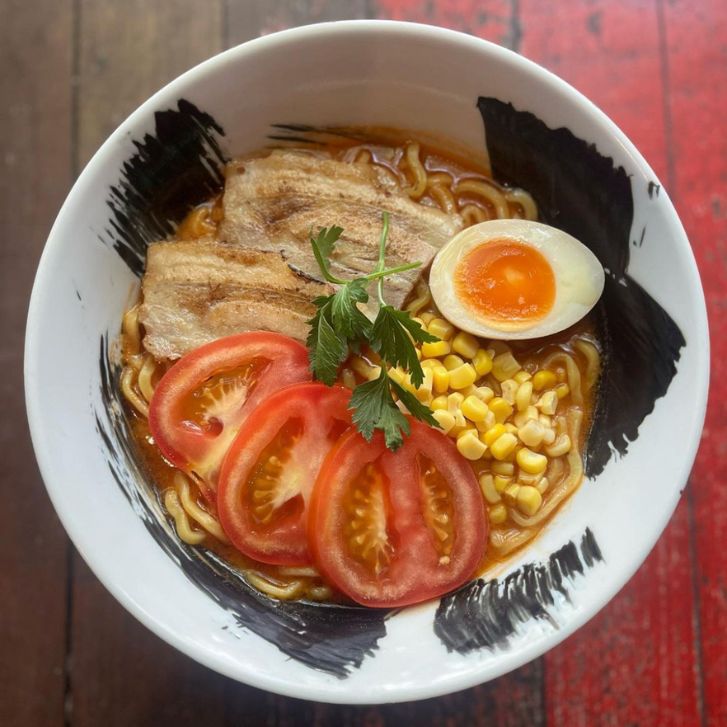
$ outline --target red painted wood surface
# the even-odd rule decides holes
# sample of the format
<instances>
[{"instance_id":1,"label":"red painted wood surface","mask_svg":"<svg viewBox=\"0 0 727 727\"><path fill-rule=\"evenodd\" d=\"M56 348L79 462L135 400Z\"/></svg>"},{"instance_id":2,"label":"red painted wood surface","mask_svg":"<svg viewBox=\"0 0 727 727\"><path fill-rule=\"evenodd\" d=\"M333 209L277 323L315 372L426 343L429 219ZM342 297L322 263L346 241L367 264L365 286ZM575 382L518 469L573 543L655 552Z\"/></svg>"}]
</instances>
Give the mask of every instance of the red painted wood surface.
<instances>
[{"instance_id":1,"label":"red painted wood surface","mask_svg":"<svg viewBox=\"0 0 727 727\"><path fill-rule=\"evenodd\" d=\"M670 170L672 193L696 255L706 295L712 346L712 391L701 447L691 478L691 497L693 505L694 568L696 572L698 617L703 675L705 714L709 725L727 725L727 526L727 412L725 408L727 393L727 238L727 2L711 0L697 3L665 2L659 5L664 36L664 73L669 89L666 110L670 123L669 134L673 155Z\"/></svg>"},{"instance_id":2,"label":"red painted wood surface","mask_svg":"<svg viewBox=\"0 0 727 727\"><path fill-rule=\"evenodd\" d=\"M4 521L0 605L0 724L5 725L254 725L408 726L418 725L727 725L727 423L725 419L727 260L727 4L722 0L571 0L562 3L527 0L211 0L202 7L191 0L168 2L85 0L42 4L0 0L0 72L3 92L0 215L3 274L3 360L11 369L3 389L6 417L2 425ZM468 32L512 48L556 72L597 103L627 133L661 177L684 222L701 269L710 316L714 388L702 446L686 496L652 554L631 582L592 622L546 656L494 682L447 697L410 704L360 708L315 704L279 697L232 682L197 665L150 634L112 599L76 555L65 573L67 543L39 483L26 432L12 423L22 419L21 346L28 286L44 234L68 187L72 165L79 167L126 114L169 78L219 49L287 26L352 17L381 17L432 23Z\"/></svg>"},{"instance_id":3,"label":"red painted wood surface","mask_svg":"<svg viewBox=\"0 0 727 727\"><path fill-rule=\"evenodd\" d=\"M618 597L579 633L545 656L545 687L548 722L556 725L625 724L694 725L700 721L700 668L694 669L697 653L689 525L689 504L685 499L648 560ZM520 7L522 19L522 53L559 74L599 105L636 144L669 189L672 150L667 144L668 123L664 111L669 89L663 83L660 24L657 4L578 1L549 8L536 0L522 0ZM553 24L569 25L570 33L552 33Z\"/></svg>"}]
</instances>

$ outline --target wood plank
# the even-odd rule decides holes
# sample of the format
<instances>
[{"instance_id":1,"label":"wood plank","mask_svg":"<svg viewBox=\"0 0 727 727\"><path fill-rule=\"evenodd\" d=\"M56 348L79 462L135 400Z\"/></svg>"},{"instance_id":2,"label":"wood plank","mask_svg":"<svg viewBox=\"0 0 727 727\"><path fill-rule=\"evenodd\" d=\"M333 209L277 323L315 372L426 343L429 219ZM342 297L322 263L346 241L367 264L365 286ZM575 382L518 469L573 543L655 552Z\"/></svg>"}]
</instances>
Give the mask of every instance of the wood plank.
<instances>
[{"instance_id":1,"label":"wood plank","mask_svg":"<svg viewBox=\"0 0 727 727\"><path fill-rule=\"evenodd\" d=\"M471 34L499 44L514 50L518 50L520 35L519 15L516 0L441 0L435 3L425 3L418 0L378 0L375 4L377 17L382 18L431 24Z\"/></svg>"},{"instance_id":2,"label":"wood plank","mask_svg":"<svg viewBox=\"0 0 727 727\"><path fill-rule=\"evenodd\" d=\"M4 411L0 420L0 448L2 453L3 524L0 539L0 601L3 607L0 622L0 725L63 725L65 628L66 618L66 564L68 541L54 513L39 476L27 428L23 392L22 356L27 303L40 254L52 222L71 184L71 2L43 0L32 5L14 0L4 3L0 33L0 96L3 100L0 122L3 172L0 176L0 326L3 333L0 348L3 371L0 388Z\"/></svg>"},{"instance_id":3,"label":"wood plank","mask_svg":"<svg viewBox=\"0 0 727 727\"><path fill-rule=\"evenodd\" d=\"M727 725L727 554L723 546L727 539L727 458L724 443L727 439L727 413L724 402L727 398L727 238L727 137L724 132L727 106L727 5L717 0L706 0L699 3L658 1L663 23L666 76L670 91L667 107L671 118L673 196L693 248L702 278L710 322L712 353L712 389L700 451L693 472L692 487L694 534L697 557L696 580L700 616L706 724Z\"/></svg>"},{"instance_id":4,"label":"wood plank","mask_svg":"<svg viewBox=\"0 0 727 727\"><path fill-rule=\"evenodd\" d=\"M151 634L111 598L77 555L74 561L71 655L72 671L68 718L72 725L211 725L223 723L222 678L186 658ZM194 0L176 0L172 2L91 2L85 0L79 4L78 26L80 31L78 90L77 164L81 167L108 135L136 106L169 80L222 49L222 2L207 2L202 9Z\"/></svg>"},{"instance_id":5,"label":"wood plank","mask_svg":"<svg viewBox=\"0 0 727 727\"><path fill-rule=\"evenodd\" d=\"M248 0L244 2L235 2L231 0L226 0L226 15L224 40L227 48L260 36L285 29L313 23L349 19L358 19L367 17L367 0L318 0L306 3L287 0Z\"/></svg>"},{"instance_id":6,"label":"wood plank","mask_svg":"<svg viewBox=\"0 0 727 727\"><path fill-rule=\"evenodd\" d=\"M201 5L190 0L176 0L169 2L134 0L118 3L109 1L81 0L79 5L80 19L79 91L78 162L82 167L105 139L136 107L164 85L193 66L222 50L223 7L222 0L211 0Z\"/></svg>"},{"instance_id":7,"label":"wood plank","mask_svg":"<svg viewBox=\"0 0 727 727\"><path fill-rule=\"evenodd\" d=\"M656 548L634 579L591 623L545 657L545 675L548 723L559 725L630 724L691 725L700 721L699 676L694 666L696 655L691 574L689 516L687 502L683 500ZM639 147L660 176L666 177L669 167L661 67L656 6L653 2L621 3L582 0L564 5L544 5L533 0L522 0L523 24L522 52L565 78L605 110Z\"/></svg>"}]
</instances>

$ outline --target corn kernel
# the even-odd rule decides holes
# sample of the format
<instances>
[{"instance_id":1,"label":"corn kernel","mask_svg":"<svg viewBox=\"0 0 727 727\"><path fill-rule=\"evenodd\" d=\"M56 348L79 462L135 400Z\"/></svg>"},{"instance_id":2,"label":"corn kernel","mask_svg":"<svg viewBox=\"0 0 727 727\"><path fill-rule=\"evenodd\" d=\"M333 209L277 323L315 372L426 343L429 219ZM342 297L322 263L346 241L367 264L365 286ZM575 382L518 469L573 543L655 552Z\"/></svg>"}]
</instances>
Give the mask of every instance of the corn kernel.
<instances>
[{"instance_id":1,"label":"corn kernel","mask_svg":"<svg viewBox=\"0 0 727 727\"><path fill-rule=\"evenodd\" d=\"M536 453L527 448L522 448L517 452L516 459L518 464L521 469L530 474L539 474L546 470L548 462L547 457L541 454Z\"/></svg>"},{"instance_id":2,"label":"corn kernel","mask_svg":"<svg viewBox=\"0 0 727 727\"><path fill-rule=\"evenodd\" d=\"M566 434L561 434L555 441L553 444L545 448L546 454L551 457L559 457L569 452L572 445L570 437Z\"/></svg>"},{"instance_id":3,"label":"corn kernel","mask_svg":"<svg viewBox=\"0 0 727 727\"><path fill-rule=\"evenodd\" d=\"M528 419L538 420L540 415L537 409L534 405L530 405L526 410L526 414Z\"/></svg>"},{"instance_id":4,"label":"corn kernel","mask_svg":"<svg viewBox=\"0 0 727 727\"><path fill-rule=\"evenodd\" d=\"M542 442L545 434L545 430L539 422L532 420L528 420L525 424L518 429L518 436L525 446L532 448L537 448Z\"/></svg>"},{"instance_id":5,"label":"corn kernel","mask_svg":"<svg viewBox=\"0 0 727 727\"><path fill-rule=\"evenodd\" d=\"M518 473L518 483L522 485L528 485L537 486L538 482L542 479L542 474L532 474L528 473L521 469L520 469Z\"/></svg>"},{"instance_id":6,"label":"corn kernel","mask_svg":"<svg viewBox=\"0 0 727 727\"><path fill-rule=\"evenodd\" d=\"M481 400L486 403L490 401L494 396L494 391L490 387L484 386L474 387L472 394L477 397Z\"/></svg>"},{"instance_id":7,"label":"corn kernel","mask_svg":"<svg viewBox=\"0 0 727 727\"><path fill-rule=\"evenodd\" d=\"M515 404L515 399L519 386L514 379L507 379L501 383L501 395L510 405Z\"/></svg>"},{"instance_id":8,"label":"corn kernel","mask_svg":"<svg viewBox=\"0 0 727 727\"><path fill-rule=\"evenodd\" d=\"M397 383L401 385L404 380L405 374L400 368L396 367L394 368L390 368L387 373L390 378Z\"/></svg>"},{"instance_id":9,"label":"corn kernel","mask_svg":"<svg viewBox=\"0 0 727 727\"><path fill-rule=\"evenodd\" d=\"M494 474L506 476L513 476L514 472L514 465L509 462L496 461L491 465L491 470Z\"/></svg>"},{"instance_id":10,"label":"corn kernel","mask_svg":"<svg viewBox=\"0 0 727 727\"><path fill-rule=\"evenodd\" d=\"M430 368L436 368L441 367L441 363L439 359L433 358L426 358L421 361L421 366L423 369Z\"/></svg>"},{"instance_id":11,"label":"corn kernel","mask_svg":"<svg viewBox=\"0 0 727 727\"><path fill-rule=\"evenodd\" d=\"M420 317L412 317L411 320L419 324L420 326L425 327L426 325L425 321Z\"/></svg>"},{"instance_id":12,"label":"corn kernel","mask_svg":"<svg viewBox=\"0 0 727 727\"><path fill-rule=\"evenodd\" d=\"M492 445L501 435L507 433L503 424L497 423L490 429L484 433L484 441L488 446L492 446Z\"/></svg>"},{"instance_id":13,"label":"corn kernel","mask_svg":"<svg viewBox=\"0 0 727 727\"><path fill-rule=\"evenodd\" d=\"M555 391L546 391L534 405L540 410L542 414L551 415L555 413L558 401L558 397Z\"/></svg>"},{"instance_id":14,"label":"corn kernel","mask_svg":"<svg viewBox=\"0 0 727 727\"><path fill-rule=\"evenodd\" d=\"M433 390L438 394L443 394L449 389L449 373L443 366L439 366L433 369Z\"/></svg>"},{"instance_id":15,"label":"corn kernel","mask_svg":"<svg viewBox=\"0 0 727 727\"><path fill-rule=\"evenodd\" d=\"M471 395L470 394L463 402L461 406L462 414L473 422L483 422L488 411L488 406L476 397Z\"/></svg>"},{"instance_id":16,"label":"corn kernel","mask_svg":"<svg viewBox=\"0 0 727 727\"><path fill-rule=\"evenodd\" d=\"M493 483L497 492L501 494L505 491L512 481L511 477L502 475L495 475Z\"/></svg>"},{"instance_id":17,"label":"corn kernel","mask_svg":"<svg viewBox=\"0 0 727 727\"><path fill-rule=\"evenodd\" d=\"M526 412L516 412L513 417L512 421L518 429L525 425L529 420Z\"/></svg>"},{"instance_id":18,"label":"corn kernel","mask_svg":"<svg viewBox=\"0 0 727 727\"><path fill-rule=\"evenodd\" d=\"M448 404L447 397L441 395L436 397L431 401L430 406L431 410L448 410Z\"/></svg>"},{"instance_id":19,"label":"corn kernel","mask_svg":"<svg viewBox=\"0 0 727 727\"><path fill-rule=\"evenodd\" d=\"M553 444L556 438L556 433L552 428L548 427L545 431L543 438L543 443L548 446Z\"/></svg>"},{"instance_id":20,"label":"corn kernel","mask_svg":"<svg viewBox=\"0 0 727 727\"><path fill-rule=\"evenodd\" d=\"M350 361L350 367L363 378L369 380L375 380L380 374L380 366L373 366L359 356L353 356Z\"/></svg>"},{"instance_id":21,"label":"corn kernel","mask_svg":"<svg viewBox=\"0 0 727 727\"><path fill-rule=\"evenodd\" d=\"M493 364L491 355L484 349L479 349L472 358L472 363L479 377L489 374L492 369Z\"/></svg>"},{"instance_id":22,"label":"corn kernel","mask_svg":"<svg viewBox=\"0 0 727 727\"><path fill-rule=\"evenodd\" d=\"M444 356L450 352L450 344L446 341L440 340L432 343L423 343L421 347L422 355L430 358Z\"/></svg>"},{"instance_id":23,"label":"corn kernel","mask_svg":"<svg viewBox=\"0 0 727 727\"><path fill-rule=\"evenodd\" d=\"M440 318L435 318L430 321L427 327L427 331L431 334L437 337L443 341L448 341L452 336L455 330L453 325L444 319Z\"/></svg>"},{"instance_id":24,"label":"corn kernel","mask_svg":"<svg viewBox=\"0 0 727 727\"><path fill-rule=\"evenodd\" d=\"M449 412L443 409L438 409L433 412L432 416L437 422L444 433L447 434L452 430L455 425L455 417Z\"/></svg>"},{"instance_id":25,"label":"corn kernel","mask_svg":"<svg viewBox=\"0 0 727 727\"><path fill-rule=\"evenodd\" d=\"M552 421L551 417L545 414L541 414L538 416L538 420L545 428L552 429Z\"/></svg>"},{"instance_id":26,"label":"corn kernel","mask_svg":"<svg viewBox=\"0 0 727 727\"><path fill-rule=\"evenodd\" d=\"M536 372L533 377L533 388L538 391L554 386L557 382L557 377L552 371L545 369Z\"/></svg>"},{"instance_id":27,"label":"corn kernel","mask_svg":"<svg viewBox=\"0 0 727 727\"><path fill-rule=\"evenodd\" d=\"M458 436L456 444L458 451L467 459L473 461L480 459L486 450L485 444L481 442L476 434L476 430L466 430Z\"/></svg>"},{"instance_id":28,"label":"corn kernel","mask_svg":"<svg viewBox=\"0 0 727 727\"><path fill-rule=\"evenodd\" d=\"M492 362L492 373L499 382L513 377L520 369L520 365L510 351L498 354Z\"/></svg>"},{"instance_id":29,"label":"corn kernel","mask_svg":"<svg viewBox=\"0 0 727 727\"><path fill-rule=\"evenodd\" d=\"M463 331L458 332L452 341L452 350L471 360L477 353L479 348L477 339L470 334Z\"/></svg>"},{"instance_id":30,"label":"corn kernel","mask_svg":"<svg viewBox=\"0 0 727 727\"><path fill-rule=\"evenodd\" d=\"M504 523L507 519L507 510L505 506L501 503L489 508L489 514L488 514L491 525L498 525Z\"/></svg>"},{"instance_id":31,"label":"corn kernel","mask_svg":"<svg viewBox=\"0 0 727 727\"><path fill-rule=\"evenodd\" d=\"M509 432L513 434L517 434L518 430L518 428L513 424L509 422L505 422L504 424L506 432Z\"/></svg>"},{"instance_id":32,"label":"corn kernel","mask_svg":"<svg viewBox=\"0 0 727 727\"><path fill-rule=\"evenodd\" d=\"M445 357L443 361L443 364L446 370L450 371L459 367L464 364L464 360L461 357L454 354L450 354Z\"/></svg>"},{"instance_id":33,"label":"corn kernel","mask_svg":"<svg viewBox=\"0 0 727 727\"><path fill-rule=\"evenodd\" d=\"M492 411L495 416L497 422L502 422L510 416L513 412L513 408L511 404L501 397L494 397L488 404L490 411Z\"/></svg>"},{"instance_id":34,"label":"corn kernel","mask_svg":"<svg viewBox=\"0 0 727 727\"><path fill-rule=\"evenodd\" d=\"M542 496L536 487L530 486L521 486L516 497L516 504L519 510L526 516L533 516L538 510L542 503Z\"/></svg>"},{"instance_id":35,"label":"corn kernel","mask_svg":"<svg viewBox=\"0 0 727 727\"><path fill-rule=\"evenodd\" d=\"M555 387L555 392L558 398L558 399L562 399L569 395L570 391L569 385L565 383L561 383Z\"/></svg>"},{"instance_id":36,"label":"corn kernel","mask_svg":"<svg viewBox=\"0 0 727 727\"><path fill-rule=\"evenodd\" d=\"M436 316L432 313L428 312L424 312L419 314L419 319L426 325L428 325L435 317Z\"/></svg>"},{"instance_id":37,"label":"corn kernel","mask_svg":"<svg viewBox=\"0 0 727 727\"><path fill-rule=\"evenodd\" d=\"M533 389L533 385L531 381L525 381L520 384L516 393L515 402L517 408L519 412L525 412L530 405Z\"/></svg>"},{"instance_id":38,"label":"corn kernel","mask_svg":"<svg viewBox=\"0 0 727 727\"><path fill-rule=\"evenodd\" d=\"M495 414L488 408L488 412L485 419L482 424L486 425L487 429L489 429L495 426L497 422Z\"/></svg>"},{"instance_id":39,"label":"corn kernel","mask_svg":"<svg viewBox=\"0 0 727 727\"><path fill-rule=\"evenodd\" d=\"M523 383L530 380L532 376L529 372L523 369L513 376L514 380L519 384Z\"/></svg>"},{"instance_id":40,"label":"corn kernel","mask_svg":"<svg viewBox=\"0 0 727 727\"><path fill-rule=\"evenodd\" d=\"M448 395L447 399L448 403L448 410L453 413L460 410L462 402L464 401L464 396L457 392Z\"/></svg>"},{"instance_id":41,"label":"corn kernel","mask_svg":"<svg viewBox=\"0 0 727 727\"><path fill-rule=\"evenodd\" d=\"M475 370L471 364L464 364L449 371L449 384L451 389L463 389L473 384L476 378L476 374Z\"/></svg>"},{"instance_id":42,"label":"corn kernel","mask_svg":"<svg viewBox=\"0 0 727 727\"><path fill-rule=\"evenodd\" d=\"M513 434L509 432L505 432L498 437L490 446L490 449L494 458L499 460L503 460L513 453L518 443L517 437Z\"/></svg>"},{"instance_id":43,"label":"corn kernel","mask_svg":"<svg viewBox=\"0 0 727 727\"><path fill-rule=\"evenodd\" d=\"M415 390L415 394L418 400L422 402L429 402L432 397L433 374L431 368L423 372L423 383Z\"/></svg>"},{"instance_id":44,"label":"corn kernel","mask_svg":"<svg viewBox=\"0 0 727 727\"><path fill-rule=\"evenodd\" d=\"M511 483L513 484L508 485L502 493L502 496L505 501L512 505L516 504L518 494L521 486L515 483Z\"/></svg>"},{"instance_id":45,"label":"corn kernel","mask_svg":"<svg viewBox=\"0 0 727 727\"><path fill-rule=\"evenodd\" d=\"M357 384L356 379L353 372L350 369L346 368L341 371L341 379L343 384L346 388L353 389L355 388Z\"/></svg>"},{"instance_id":46,"label":"corn kernel","mask_svg":"<svg viewBox=\"0 0 727 727\"><path fill-rule=\"evenodd\" d=\"M467 428L467 423L465 418L460 409L455 411L456 412L452 412L455 418L455 426L461 430Z\"/></svg>"},{"instance_id":47,"label":"corn kernel","mask_svg":"<svg viewBox=\"0 0 727 727\"><path fill-rule=\"evenodd\" d=\"M411 381L410 374L406 373L408 374L404 374L401 384L403 388L411 393L415 393L415 388Z\"/></svg>"},{"instance_id":48,"label":"corn kernel","mask_svg":"<svg viewBox=\"0 0 727 727\"><path fill-rule=\"evenodd\" d=\"M493 504L497 504L501 499L499 492L495 489L493 476L489 473L480 474L479 481L480 487L483 494L488 503Z\"/></svg>"}]
</instances>

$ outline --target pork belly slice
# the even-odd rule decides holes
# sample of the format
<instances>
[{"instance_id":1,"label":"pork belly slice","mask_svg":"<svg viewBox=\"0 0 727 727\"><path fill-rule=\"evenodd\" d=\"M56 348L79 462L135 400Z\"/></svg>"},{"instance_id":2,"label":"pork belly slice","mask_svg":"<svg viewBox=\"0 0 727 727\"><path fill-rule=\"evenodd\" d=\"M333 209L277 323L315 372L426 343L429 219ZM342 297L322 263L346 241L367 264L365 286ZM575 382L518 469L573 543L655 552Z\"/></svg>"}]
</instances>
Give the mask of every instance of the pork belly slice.
<instances>
[{"instance_id":1,"label":"pork belly slice","mask_svg":"<svg viewBox=\"0 0 727 727\"><path fill-rule=\"evenodd\" d=\"M226 245L210 240L154 242L148 247L146 271L142 283L143 302L140 308L139 320L145 328L144 347L157 359L175 359L203 344L221 337L251 330L276 331L304 342L308 331L306 321L316 313L311 301L318 296L330 294L331 287L292 271L279 252L266 252Z\"/></svg>"},{"instance_id":2,"label":"pork belly slice","mask_svg":"<svg viewBox=\"0 0 727 727\"><path fill-rule=\"evenodd\" d=\"M386 301L396 307L401 307L422 271L427 267L440 247L462 228L462 218L414 202L403 192L397 181L387 170L375 165L342 162L294 151L281 151L264 158L231 163L228 167L223 201L224 217L219 233L220 240L247 247L252 239L265 250L281 252L289 264L312 278L321 279L320 271L311 251L309 233L335 224L345 229L332 258L333 274L345 278L371 272L376 266L383 210L391 215L386 260L387 268L419 260L422 268L386 278L385 289Z\"/></svg>"}]
</instances>

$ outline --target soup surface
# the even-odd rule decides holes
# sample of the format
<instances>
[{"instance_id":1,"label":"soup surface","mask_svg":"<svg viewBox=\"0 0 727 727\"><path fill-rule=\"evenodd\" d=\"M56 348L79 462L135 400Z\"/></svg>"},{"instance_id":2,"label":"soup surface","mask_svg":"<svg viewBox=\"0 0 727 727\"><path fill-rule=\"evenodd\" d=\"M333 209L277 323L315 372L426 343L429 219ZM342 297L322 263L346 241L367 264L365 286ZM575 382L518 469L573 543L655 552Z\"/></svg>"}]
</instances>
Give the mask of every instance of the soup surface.
<instances>
[{"instance_id":1,"label":"soup surface","mask_svg":"<svg viewBox=\"0 0 727 727\"><path fill-rule=\"evenodd\" d=\"M569 329L547 338L512 342L479 339L459 329L440 315L429 292L427 268L391 283L388 295L438 341L415 343L424 376L421 386L415 387L405 366L386 366L389 377L424 404L475 475L488 526L487 543L471 576L492 572L541 531L583 479L583 451L593 409L599 373L600 348L590 316ZM467 158L399 131L358 130L318 136L304 150L265 150L234 161L228 166L226 189L187 214L171 242L157 243L156 252L213 255L215 262L260 235L275 238L284 223L289 235L297 215L305 220L308 209L319 228L336 223L346 230L349 219L333 217L351 210L359 187L353 188L352 203L324 205L326 190L321 188L284 201L285 218L269 208L265 178L255 190L256 201L242 224L229 213L229 196L239 174L253 175L266 161L296 153L312 168L334 161L351 165L351 169L375 167L387 194L400 194L435 217L445 238L450 219L456 229L499 217L537 220L537 207L526 191L504 187L490 177L486 159ZM206 474L173 465L156 444L149 427L149 407L160 379L184 352L186 341L165 333L164 327L181 295L178 285L171 296L153 276L151 250L141 300L125 314L122 328L123 370L120 384L128 405L128 416L141 460L182 540L214 551L244 574L249 583L274 598L346 601L346 596L312 564L269 564L242 554L220 524L215 498L205 483ZM259 263L258 258L226 258L220 265L228 277L221 281L208 263L198 283L205 296L184 299L191 316L180 317L188 339L198 344L200 332L207 339L255 328L247 316L253 304L240 298L242 286L228 279L235 264L246 272ZM264 322L260 327L302 339L301 327L312 314L310 280L281 288L280 311L257 309L251 319ZM381 371L381 357L364 346L341 364L336 384L351 390L377 378ZM237 391L228 374L207 380L206 392L218 398ZM547 270L535 269L535 284L548 280L541 303L546 310L555 295ZM222 324L205 319L212 305L221 302L234 314ZM273 299L278 278L263 270L268 292L250 297ZM191 288L195 274L185 257L184 290ZM515 249L526 269L532 262L532 253ZM296 250L282 257L296 273ZM517 300L506 300L497 310L517 310ZM235 370L236 381L249 381L250 370ZM491 302L478 293L473 305L487 308ZM362 198L363 226L372 202ZM471 263L491 267L500 264L484 258ZM370 228L371 238L378 239L379 227ZM359 177L340 184L359 185ZM392 211L392 236L398 214ZM343 255L341 265L356 265ZM394 262L413 262L404 256Z\"/></svg>"}]
</instances>

